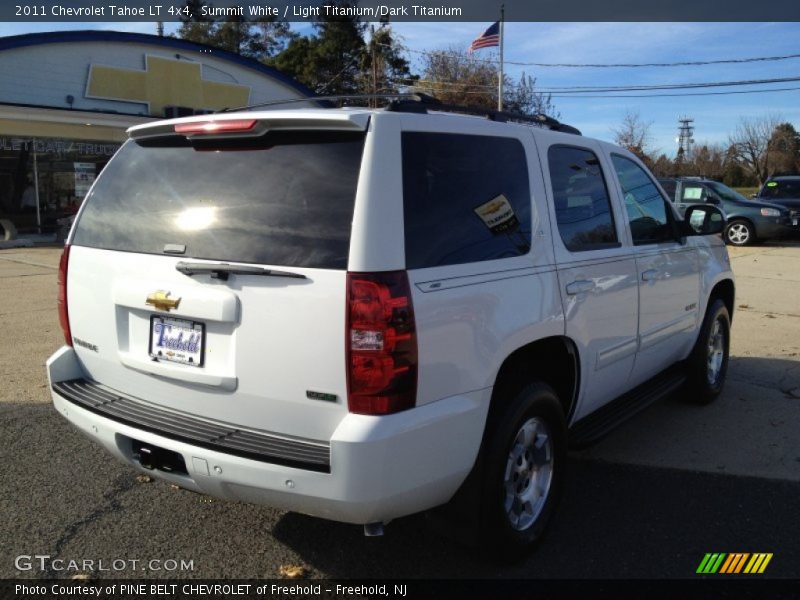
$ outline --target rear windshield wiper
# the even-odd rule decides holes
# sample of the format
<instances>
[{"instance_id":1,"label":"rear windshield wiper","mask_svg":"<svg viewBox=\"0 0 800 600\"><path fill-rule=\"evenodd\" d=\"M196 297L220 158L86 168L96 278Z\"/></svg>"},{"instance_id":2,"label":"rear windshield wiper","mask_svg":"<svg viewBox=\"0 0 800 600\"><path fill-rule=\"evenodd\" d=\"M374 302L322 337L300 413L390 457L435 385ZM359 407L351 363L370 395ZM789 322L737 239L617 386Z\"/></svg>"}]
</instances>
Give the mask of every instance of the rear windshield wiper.
<instances>
[{"instance_id":1,"label":"rear windshield wiper","mask_svg":"<svg viewBox=\"0 0 800 600\"><path fill-rule=\"evenodd\" d=\"M224 280L228 280L230 274L252 275L276 277L282 277L302 279L308 278L303 274L285 271L269 269L263 267L251 266L232 265L228 263L194 263L181 261L176 264L175 269L188 276L199 274L210 274L212 278Z\"/></svg>"}]
</instances>

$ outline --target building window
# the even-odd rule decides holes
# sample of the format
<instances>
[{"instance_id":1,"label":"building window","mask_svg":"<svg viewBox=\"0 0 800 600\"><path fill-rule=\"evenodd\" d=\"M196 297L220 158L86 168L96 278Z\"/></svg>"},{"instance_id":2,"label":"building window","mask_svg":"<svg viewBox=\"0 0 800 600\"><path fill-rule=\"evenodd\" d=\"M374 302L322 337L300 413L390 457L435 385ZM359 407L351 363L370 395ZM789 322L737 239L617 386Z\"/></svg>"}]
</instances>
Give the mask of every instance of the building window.
<instances>
[{"instance_id":1,"label":"building window","mask_svg":"<svg viewBox=\"0 0 800 600\"><path fill-rule=\"evenodd\" d=\"M74 140L57 138L35 138L20 136L4 135L0 131L0 218L10 219L21 233L54 232L59 228L58 220L76 213L93 181L120 145L113 142Z\"/></svg>"}]
</instances>

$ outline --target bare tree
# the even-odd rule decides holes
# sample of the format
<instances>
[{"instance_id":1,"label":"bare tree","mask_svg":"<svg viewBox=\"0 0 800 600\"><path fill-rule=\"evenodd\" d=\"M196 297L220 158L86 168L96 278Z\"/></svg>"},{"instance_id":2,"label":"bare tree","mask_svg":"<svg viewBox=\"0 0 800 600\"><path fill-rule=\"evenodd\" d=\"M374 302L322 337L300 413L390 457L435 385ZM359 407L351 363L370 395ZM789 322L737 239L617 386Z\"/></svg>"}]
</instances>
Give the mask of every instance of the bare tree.
<instances>
[{"instance_id":1,"label":"bare tree","mask_svg":"<svg viewBox=\"0 0 800 600\"><path fill-rule=\"evenodd\" d=\"M725 150L721 144L692 144L690 151L684 160L686 175L702 176L717 180L722 179L724 174Z\"/></svg>"},{"instance_id":2,"label":"bare tree","mask_svg":"<svg viewBox=\"0 0 800 600\"><path fill-rule=\"evenodd\" d=\"M459 47L452 47L426 54L422 77L415 85L415 89L432 95L448 104L463 105L492 110L497 106L497 93L498 71L495 65L469 54ZM504 106L506 111L524 114L546 114L558 118L558 113L549 94L539 92L536 88L536 79L523 73L518 81L504 74Z\"/></svg>"},{"instance_id":3,"label":"bare tree","mask_svg":"<svg viewBox=\"0 0 800 600\"><path fill-rule=\"evenodd\" d=\"M651 141L651 136L650 129L653 121L645 122L638 111L627 110L620 126L611 130L614 136L614 140L616 144L625 148L636 155L642 160L648 164L653 162L650 155L657 151L648 151L648 147Z\"/></svg>"},{"instance_id":4,"label":"bare tree","mask_svg":"<svg viewBox=\"0 0 800 600\"><path fill-rule=\"evenodd\" d=\"M770 146L769 151L770 155L769 162L771 169L770 176L781 175L794 174L800 170L800 135L792 124L787 121L778 125L773 132L770 141Z\"/></svg>"},{"instance_id":5,"label":"bare tree","mask_svg":"<svg viewBox=\"0 0 800 600\"><path fill-rule=\"evenodd\" d=\"M670 177L674 175L675 167L673 160L672 160L663 153L661 153L653 162L651 169L653 173L656 177Z\"/></svg>"},{"instance_id":6,"label":"bare tree","mask_svg":"<svg viewBox=\"0 0 800 600\"><path fill-rule=\"evenodd\" d=\"M729 138L730 145L735 149L737 159L744 167L755 175L759 185L763 184L771 175L774 169L771 163L773 158L772 147L773 134L778 126L782 121L781 116L772 114L759 118L742 118L735 131Z\"/></svg>"},{"instance_id":7,"label":"bare tree","mask_svg":"<svg viewBox=\"0 0 800 600\"><path fill-rule=\"evenodd\" d=\"M497 106L497 71L494 66L467 53L459 47L452 46L446 49L432 52L426 55L421 79L415 86L418 90L431 94L445 103L472 106L489 109Z\"/></svg>"},{"instance_id":8,"label":"bare tree","mask_svg":"<svg viewBox=\"0 0 800 600\"><path fill-rule=\"evenodd\" d=\"M556 109L550 94L540 92L536 90L536 79L523 73L516 83L505 78L504 91L504 109L509 112L529 115L544 114L557 119L560 118L560 114Z\"/></svg>"}]
</instances>

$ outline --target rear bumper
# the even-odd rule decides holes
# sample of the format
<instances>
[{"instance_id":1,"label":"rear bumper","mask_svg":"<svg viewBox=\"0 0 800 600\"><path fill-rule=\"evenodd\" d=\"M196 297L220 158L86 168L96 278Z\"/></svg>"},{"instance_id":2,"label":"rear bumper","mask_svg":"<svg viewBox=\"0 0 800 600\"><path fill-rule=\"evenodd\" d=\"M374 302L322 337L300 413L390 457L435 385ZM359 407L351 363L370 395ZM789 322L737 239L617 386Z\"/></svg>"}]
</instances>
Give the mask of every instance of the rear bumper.
<instances>
[{"instance_id":1,"label":"rear bumper","mask_svg":"<svg viewBox=\"0 0 800 600\"><path fill-rule=\"evenodd\" d=\"M143 471L189 489L225 499L263 504L339 521L361 524L388 520L434 507L448 501L469 473L477 456L489 403L490 389L451 397L391 416L377 417L349 414L343 418L330 440L317 444L322 447L329 443L329 472L270 462L270 457L249 458L233 450L196 443L154 426L137 425L131 420L89 409L83 404L72 401L59 383L82 378L83 373L73 348L64 347L54 354L47 363L54 406L71 423L119 459ZM188 475L144 470L133 455L133 439L182 454L186 464Z\"/></svg>"}]
</instances>

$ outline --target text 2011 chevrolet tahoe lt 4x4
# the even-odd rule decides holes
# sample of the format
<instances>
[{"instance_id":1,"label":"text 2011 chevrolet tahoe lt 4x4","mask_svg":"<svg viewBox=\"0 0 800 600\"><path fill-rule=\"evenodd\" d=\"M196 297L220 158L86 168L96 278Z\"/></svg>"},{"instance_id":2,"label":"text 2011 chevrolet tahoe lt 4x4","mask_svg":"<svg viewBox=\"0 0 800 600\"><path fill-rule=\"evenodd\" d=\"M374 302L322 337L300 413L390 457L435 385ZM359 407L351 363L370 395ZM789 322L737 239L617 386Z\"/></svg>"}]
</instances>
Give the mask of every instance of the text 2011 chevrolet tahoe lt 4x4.
<instances>
[{"instance_id":1,"label":"text 2011 chevrolet tahoe lt 4x4","mask_svg":"<svg viewBox=\"0 0 800 600\"><path fill-rule=\"evenodd\" d=\"M185 488L229 499L265 504L359 525L374 534L392 519L448 503L459 506L486 547L503 556L519 556L542 535L563 485L567 442L586 443L649 402L686 384L686 395L703 404L718 395L725 379L735 286L721 232L726 218L715 206L692 206L681 219L644 165L631 153L546 120L549 128L450 113L399 99L387 109L273 109L184 118L137 126L94 184L75 222L60 261L59 311L67 343L47 363L55 408L73 424L121 460Z\"/></svg>"}]
</instances>

